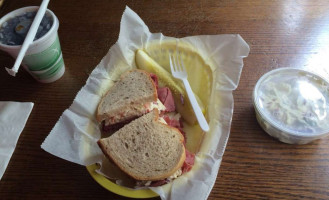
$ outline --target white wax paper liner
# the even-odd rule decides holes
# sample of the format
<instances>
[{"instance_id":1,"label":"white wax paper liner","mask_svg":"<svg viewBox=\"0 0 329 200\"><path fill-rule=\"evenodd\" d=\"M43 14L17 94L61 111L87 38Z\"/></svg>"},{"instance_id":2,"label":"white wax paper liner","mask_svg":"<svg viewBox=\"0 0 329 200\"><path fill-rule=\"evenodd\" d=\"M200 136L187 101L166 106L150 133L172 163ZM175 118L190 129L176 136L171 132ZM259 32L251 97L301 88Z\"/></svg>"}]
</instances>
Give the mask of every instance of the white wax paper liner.
<instances>
[{"instance_id":1,"label":"white wax paper liner","mask_svg":"<svg viewBox=\"0 0 329 200\"><path fill-rule=\"evenodd\" d=\"M65 110L59 120L41 146L46 151L60 158L82 165L87 166L96 163L101 163L103 155L96 142L101 136L98 123L95 118L95 111L102 96L118 78L122 72L135 67L135 53L137 49L142 49L151 41L158 40L163 41L176 38L167 37L160 33L151 33L141 18L127 6L121 20L120 32L118 41L112 46L107 54L91 73L86 83L78 93L71 106ZM214 78L213 89L209 104L210 131L206 133L200 151L196 156L195 164L191 171L183 175L172 182L163 186L151 188L154 191L163 199L181 199L198 200L207 199L215 182L219 168L229 136L234 104L232 92L237 88L242 70L243 64L243 58L249 54L249 47L245 41L237 34L233 35L210 35L192 36L183 38L179 38L179 41L188 43L195 47L203 58L205 60L210 63L214 74Z\"/></svg>"}]
</instances>

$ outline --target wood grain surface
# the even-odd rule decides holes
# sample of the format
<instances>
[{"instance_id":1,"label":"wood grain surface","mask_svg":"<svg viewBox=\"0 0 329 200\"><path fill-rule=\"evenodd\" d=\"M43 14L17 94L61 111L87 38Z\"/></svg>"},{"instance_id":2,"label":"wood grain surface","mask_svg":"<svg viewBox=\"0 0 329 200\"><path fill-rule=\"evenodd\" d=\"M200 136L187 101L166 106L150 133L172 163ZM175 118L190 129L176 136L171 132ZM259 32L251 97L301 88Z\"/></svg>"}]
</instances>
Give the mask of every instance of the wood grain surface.
<instances>
[{"instance_id":1,"label":"wood grain surface","mask_svg":"<svg viewBox=\"0 0 329 200\"><path fill-rule=\"evenodd\" d=\"M250 55L246 58L238 89L234 93L235 106L230 136L216 182L209 198L210 200L231 199L329 199L329 137L304 145L288 145L271 138L261 129L256 120L251 98L253 89L258 79L265 73L275 68L294 67L314 71L329 79L329 4L327 0L264 0L210 0L172 1L142 0L138 1L80 0L58 0L50 2L49 7L60 20L59 33L66 69L64 76L59 80L50 84L39 84L26 72L21 69L16 77L10 77L3 68L13 66L14 60L4 52L0 52L0 101L13 101L34 102L35 106L17 144L16 150L0 183L0 199L128 199L105 190L92 179L84 167L74 164L51 155L40 148L41 144L59 118L62 112L69 107L77 93L84 84L91 72L113 44L117 41L121 17L126 5L138 13L149 27L151 32L161 32L165 35L176 37L205 34L240 34L251 47ZM12 0L4 2L0 10L0 17L17 8L40 4L41 0Z\"/></svg>"}]
</instances>

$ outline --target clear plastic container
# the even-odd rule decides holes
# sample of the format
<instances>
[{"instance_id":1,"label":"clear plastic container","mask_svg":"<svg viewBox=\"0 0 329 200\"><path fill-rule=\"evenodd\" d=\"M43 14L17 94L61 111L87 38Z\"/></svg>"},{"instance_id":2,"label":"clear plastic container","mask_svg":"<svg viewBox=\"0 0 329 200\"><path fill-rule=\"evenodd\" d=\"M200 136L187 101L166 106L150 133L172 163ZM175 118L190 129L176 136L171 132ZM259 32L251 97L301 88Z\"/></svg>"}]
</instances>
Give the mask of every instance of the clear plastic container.
<instances>
[{"instance_id":1,"label":"clear plastic container","mask_svg":"<svg viewBox=\"0 0 329 200\"><path fill-rule=\"evenodd\" d=\"M254 89L253 96L253 101L257 119L262 128L270 135L278 139L283 142L293 144L305 144L329 135L329 83L323 78L307 71L291 68L280 68L269 72L262 76L258 81Z\"/></svg>"}]
</instances>

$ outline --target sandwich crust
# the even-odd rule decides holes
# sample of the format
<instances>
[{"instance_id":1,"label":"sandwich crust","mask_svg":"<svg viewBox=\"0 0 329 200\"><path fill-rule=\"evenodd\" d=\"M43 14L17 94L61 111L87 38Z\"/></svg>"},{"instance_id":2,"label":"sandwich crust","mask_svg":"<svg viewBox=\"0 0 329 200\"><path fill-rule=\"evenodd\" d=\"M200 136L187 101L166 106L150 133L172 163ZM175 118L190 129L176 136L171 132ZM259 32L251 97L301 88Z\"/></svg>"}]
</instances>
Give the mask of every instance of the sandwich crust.
<instances>
[{"instance_id":1,"label":"sandwich crust","mask_svg":"<svg viewBox=\"0 0 329 200\"><path fill-rule=\"evenodd\" d=\"M145 180L150 181L161 180L169 177L182 167L186 157L184 143L184 138L178 129L170 126L159 121L159 111L156 109L151 112L129 123L109 137L101 139L97 143L105 155L117 165L120 169L133 178L137 180Z\"/></svg>"}]
</instances>

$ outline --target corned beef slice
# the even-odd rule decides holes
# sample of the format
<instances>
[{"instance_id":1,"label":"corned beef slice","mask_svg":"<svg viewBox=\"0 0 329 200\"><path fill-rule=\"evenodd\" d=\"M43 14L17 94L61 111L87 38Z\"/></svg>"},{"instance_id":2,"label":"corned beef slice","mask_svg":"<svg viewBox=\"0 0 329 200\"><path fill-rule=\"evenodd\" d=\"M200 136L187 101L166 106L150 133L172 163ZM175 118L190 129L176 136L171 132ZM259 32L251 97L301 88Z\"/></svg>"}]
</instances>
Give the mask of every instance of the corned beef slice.
<instances>
[{"instance_id":1,"label":"corned beef slice","mask_svg":"<svg viewBox=\"0 0 329 200\"><path fill-rule=\"evenodd\" d=\"M190 171L194 164L195 159L195 155L192 153L190 153L186 148L186 158L182 167L182 173L186 173L186 172Z\"/></svg>"},{"instance_id":2,"label":"corned beef slice","mask_svg":"<svg viewBox=\"0 0 329 200\"><path fill-rule=\"evenodd\" d=\"M162 88L158 88L158 97L159 99L163 104L166 108L167 113L168 112L172 112L176 110L175 107L174 99L172 93L170 89L166 87Z\"/></svg>"},{"instance_id":3,"label":"corned beef slice","mask_svg":"<svg viewBox=\"0 0 329 200\"><path fill-rule=\"evenodd\" d=\"M125 125L138 118L139 117L134 117L136 118L128 119L126 120L119 123L118 123L111 125L106 126L104 121L102 124L102 128L104 132L115 131L119 130L121 128Z\"/></svg>"},{"instance_id":4,"label":"corned beef slice","mask_svg":"<svg viewBox=\"0 0 329 200\"><path fill-rule=\"evenodd\" d=\"M158 79L156 75L151 73L150 72L150 77L151 77L155 84L157 89L158 89Z\"/></svg>"},{"instance_id":5,"label":"corned beef slice","mask_svg":"<svg viewBox=\"0 0 329 200\"><path fill-rule=\"evenodd\" d=\"M166 108L166 112L172 112L176 110L175 107L174 99L171 91L168 87L160 88L158 86L158 79L156 75L151 73L150 75L156 86L159 100L161 101Z\"/></svg>"},{"instance_id":6,"label":"corned beef slice","mask_svg":"<svg viewBox=\"0 0 329 200\"><path fill-rule=\"evenodd\" d=\"M156 181L152 181L150 185L150 187L157 187L165 184L169 182L167 179L163 179L163 180Z\"/></svg>"},{"instance_id":7,"label":"corned beef slice","mask_svg":"<svg viewBox=\"0 0 329 200\"><path fill-rule=\"evenodd\" d=\"M168 125L176 128L180 130L180 132L184 135L185 138L185 135L183 134L183 130L182 127L183 129L183 124L181 123L182 122L175 119L170 118L168 115L164 115L162 116L164 120L165 120Z\"/></svg>"}]
</instances>

